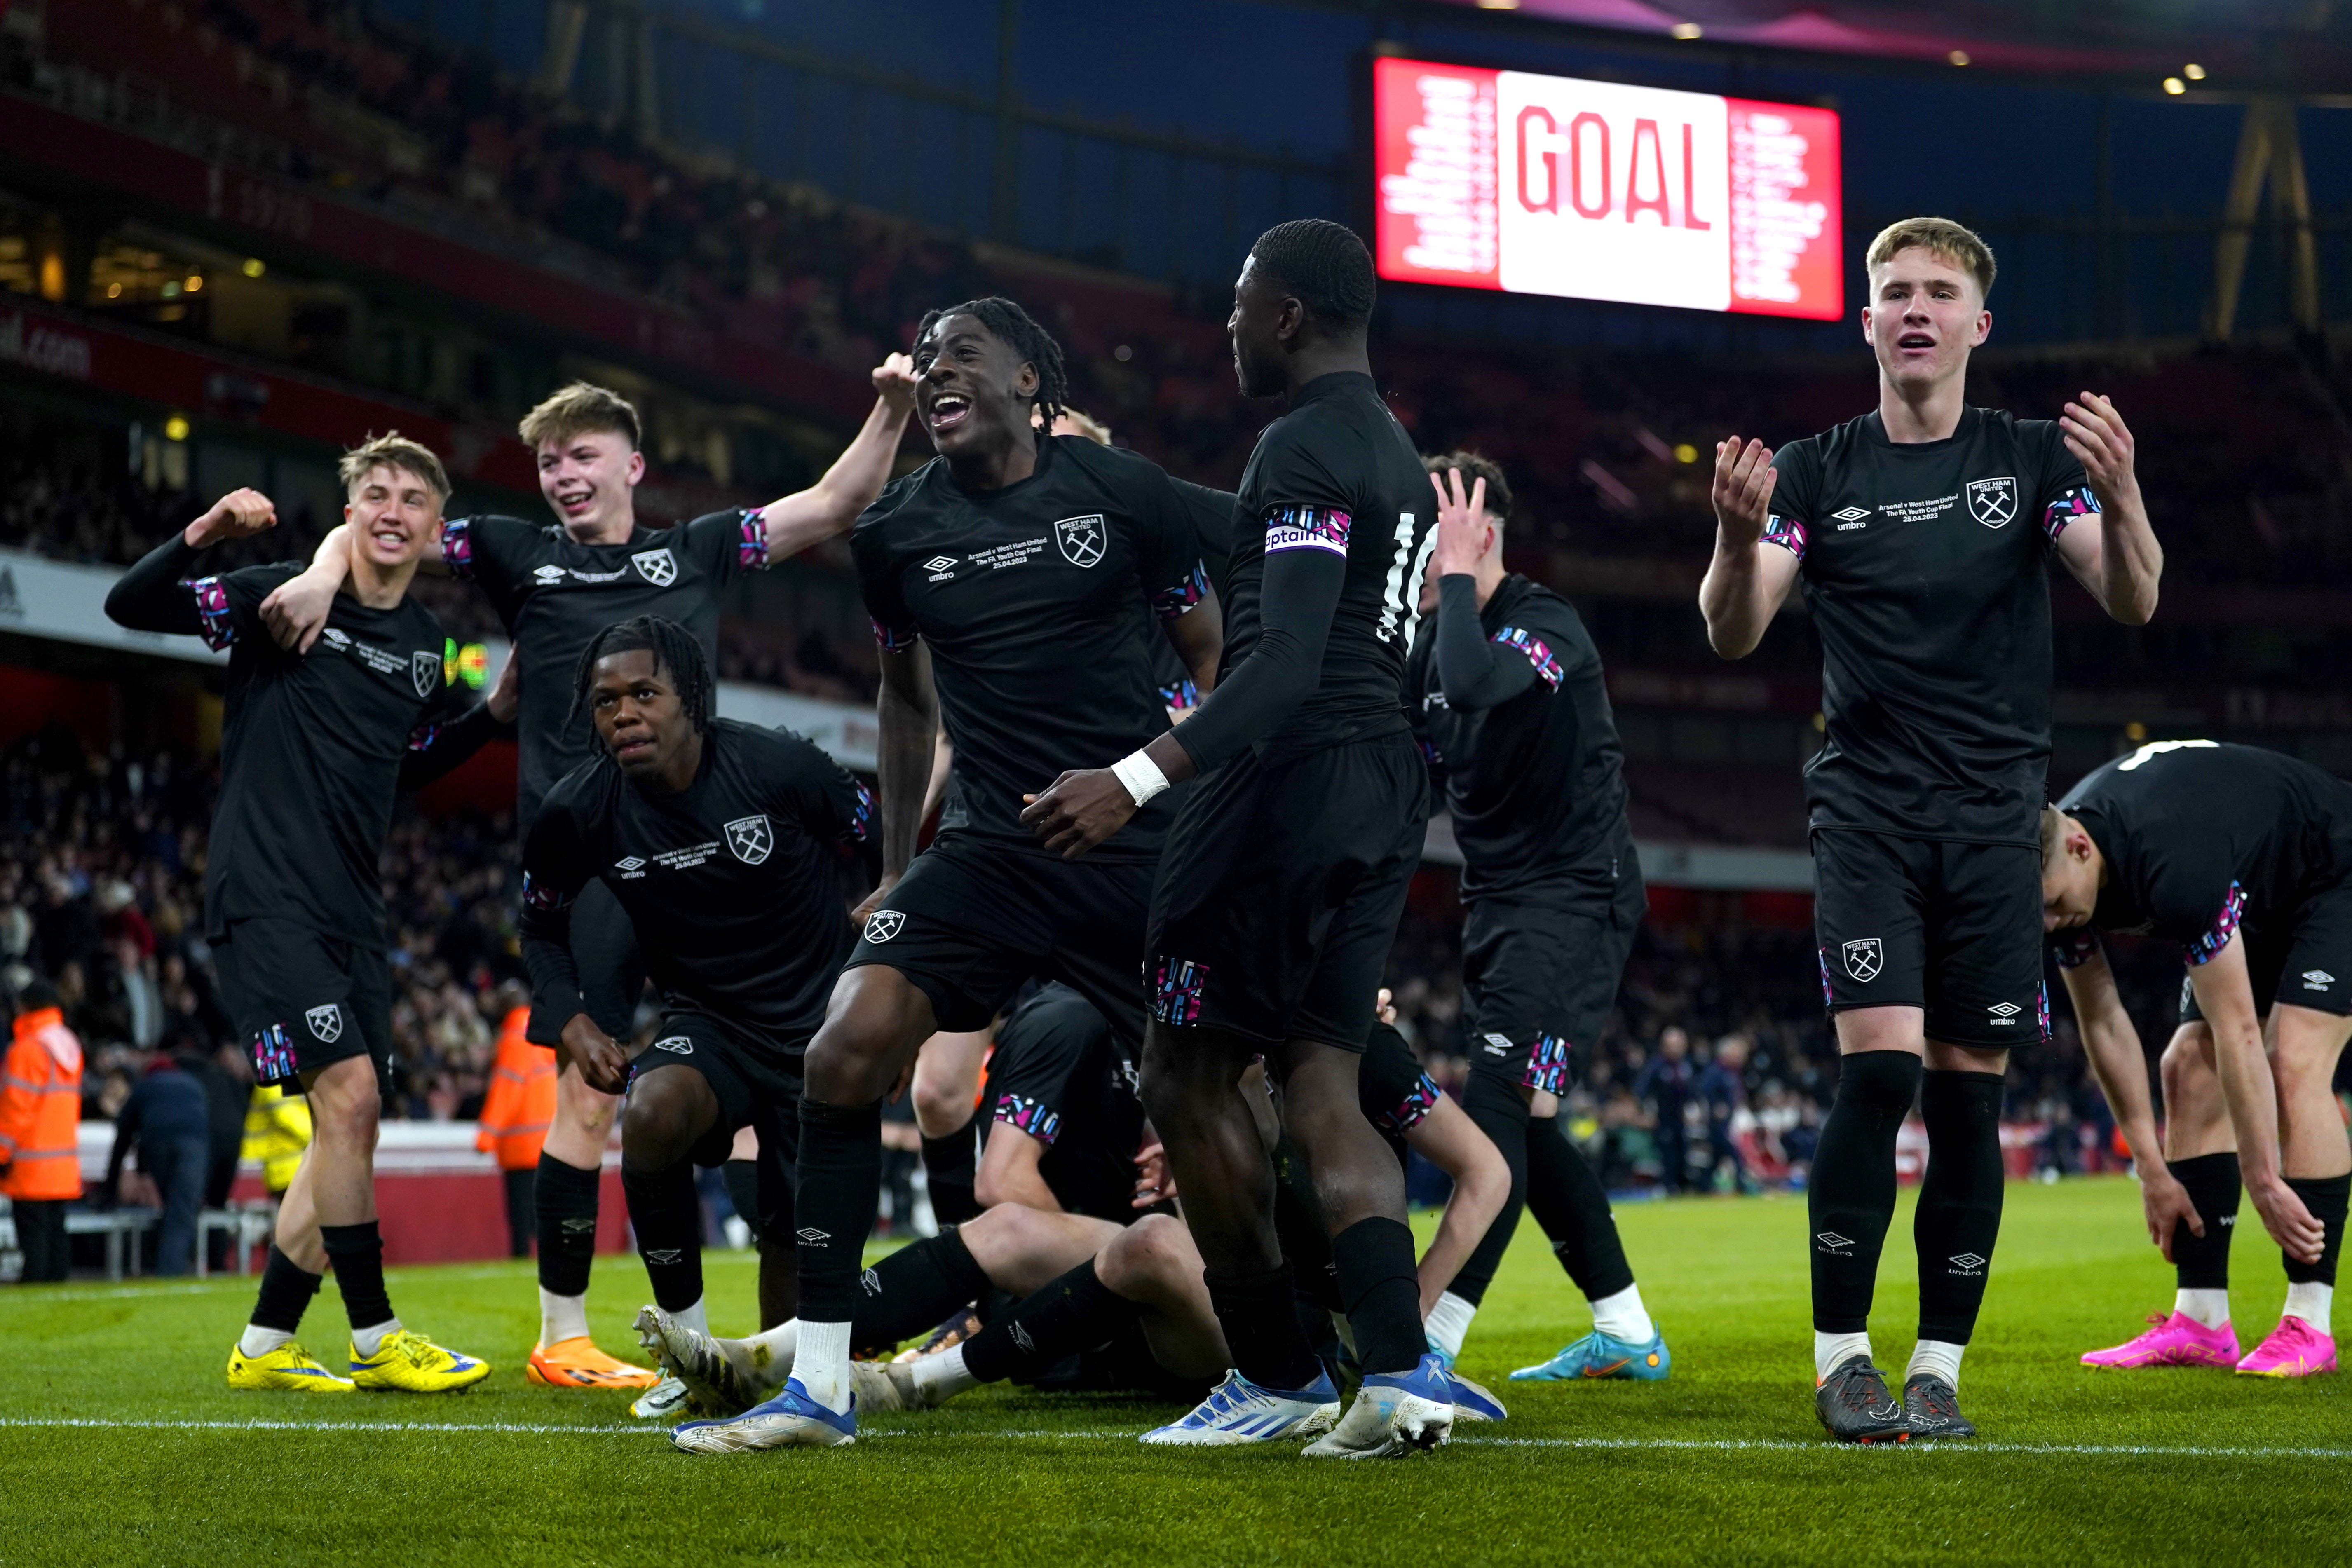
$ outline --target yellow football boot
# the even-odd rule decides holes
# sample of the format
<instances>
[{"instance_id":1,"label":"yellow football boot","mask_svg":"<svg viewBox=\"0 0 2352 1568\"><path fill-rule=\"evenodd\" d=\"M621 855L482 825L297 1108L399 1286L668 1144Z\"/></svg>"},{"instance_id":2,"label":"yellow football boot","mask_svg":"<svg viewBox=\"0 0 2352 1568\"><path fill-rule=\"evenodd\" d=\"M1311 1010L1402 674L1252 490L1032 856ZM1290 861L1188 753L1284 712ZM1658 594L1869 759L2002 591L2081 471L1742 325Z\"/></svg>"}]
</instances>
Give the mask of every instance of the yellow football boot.
<instances>
[{"instance_id":1,"label":"yellow football boot","mask_svg":"<svg viewBox=\"0 0 2352 1568\"><path fill-rule=\"evenodd\" d=\"M353 1385L365 1390L431 1393L461 1391L485 1379L492 1370L488 1363L442 1348L414 1331L403 1328L385 1337L374 1356L362 1358L354 1345L350 1355Z\"/></svg>"},{"instance_id":2,"label":"yellow football boot","mask_svg":"<svg viewBox=\"0 0 2352 1568\"><path fill-rule=\"evenodd\" d=\"M557 1342L554 1345L535 1345L527 1362L526 1375L529 1382L559 1388L651 1389L661 1381L661 1373L619 1360L600 1350L590 1337L584 1335Z\"/></svg>"},{"instance_id":3,"label":"yellow football boot","mask_svg":"<svg viewBox=\"0 0 2352 1568\"><path fill-rule=\"evenodd\" d=\"M356 1384L351 1380L337 1375L312 1358L299 1342L288 1342L262 1354L248 1357L234 1345L226 1370L231 1389L300 1393L351 1393Z\"/></svg>"}]
</instances>

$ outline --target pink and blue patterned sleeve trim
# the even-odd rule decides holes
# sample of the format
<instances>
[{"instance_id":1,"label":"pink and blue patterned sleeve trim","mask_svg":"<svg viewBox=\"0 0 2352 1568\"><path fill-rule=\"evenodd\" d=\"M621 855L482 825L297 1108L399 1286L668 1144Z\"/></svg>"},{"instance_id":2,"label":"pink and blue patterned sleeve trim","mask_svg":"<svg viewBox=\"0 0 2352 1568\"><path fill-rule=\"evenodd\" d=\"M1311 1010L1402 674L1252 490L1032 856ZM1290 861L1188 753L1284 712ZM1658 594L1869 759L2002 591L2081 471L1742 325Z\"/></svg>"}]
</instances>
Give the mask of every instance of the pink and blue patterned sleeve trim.
<instances>
[{"instance_id":1,"label":"pink and blue patterned sleeve trim","mask_svg":"<svg viewBox=\"0 0 2352 1568\"><path fill-rule=\"evenodd\" d=\"M2100 952L2101 945L2095 931L2086 925L2053 934L2049 945L2052 956L2061 970L2073 970L2080 967Z\"/></svg>"},{"instance_id":2,"label":"pink and blue patterned sleeve trim","mask_svg":"<svg viewBox=\"0 0 2352 1568\"><path fill-rule=\"evenodd\" d=\"M993 1121L1010 1125L1050 1147L1057 1138L1061 1121L1059 1115L1034 1098L1008 1093L1000 1097L994 1109Z\"/></svg>"},{"instance_id":3,"label":"pink and blue patterned sleeve trim","mask_svg":"<svg viewBox=\"0 0 2352 1568\"><path fill-rule=\"evenodd\" d=\"M1175 619L1192 611L1202 602L1208 591L1204 567L1196 561L1188 575L1178 584L1160 590L1153 595L1153 606L1161 620Z\"/></svg>"},{"instance_id":4,"label":"pink and blue patterned sleeve trim","mask_svg":"<svg viewBox=\"0 0 2352 1568\"><path fill-rule=\"evenodd\" d=\"M452 575L469 580L474 574L474 555L470 520L461 518L446 521L443 526L442 551L445 564Z\"/></svg>"},{"instance_id":5,"label":"pink and blue patterned sleeve trim","mask_svg":"<svg viewBox=\"0 0 2352 1568\"><path fill-rule=\"evenodd\" d=\"M741 515L739 546L739 566L744 570L763 570L769 563L767 533L763 512L761 509L744 509Z\"/></svg>"},{"instance_id":6,"label":"pink and blue patterned sleeve trim","mask_svg":"<svg viewBox=\"0 0 2352 1568\"><path fill-rule=\"evenodd\" d=\"M1425 1071L1395 1108L1380 1115L1376 1122L1383 1131L1402 1134L1419 1125L1435 1107L1444 1095Z\"/></svg>"},{"instance_id":7,"label":"pink and blue patterned sleeve trim","mask_svg":"<svg viewBox=\"0 0 2352 1568\"><path fill-rule=\"evenodd\" d=\"M919 634L912 628L898 629L887 626L879 620L868 617L878 647L887 652L902 652L913 647L919 639Z\"/></svg>"},{"instance_id":8,"label":"pink and blue patterned sleeve trim","mask_svg":"<svg viewBox=\"0 0 2352 1568\"><path fill-rule=\"evenodd\" d=\"M873 796L863 784L853 780L856 800L852 818L844 830L845 841L851 844L865 844L870 837L875 807Z\"/></svg>"},{"instance_id":9,"label":"pink and blue patterned sleeve trim","mask_svg":"<svg viewBox=\"0 0 2352 1568\"><path fill-rule=\"evenodd\" d=\"M2242 885L2233 879L2210 929L2193 942L2184 944L2184 962L2188 966L2196 967L2207 963L2229 944L2241 924L2245 900Z\"/></svg>"},{"instance_id":10,"label":"pink and blue patterned sleeve trim","mask_svg":"<svg viewBox=\"0 0 2352 1568\"><path fill-rule=\"evenodd\" d=\"M1778 545L1791 552L1801 563L1805 554L1809 542L1809 531L1806 523L1801 520L1770 514L1761 536L1763 542Z\"/></svg>"},{"instance_id":11,"label":"pink and blue patterned sleeve trim","mask_svg":"<svg viewBox=\"0 0 2352 1568\"><path fill-rule=\"evenodd\" d=\"M1327 508L1296 506L1271 508L1265 515L1265 552L1268 556L1278 552L1299 549L1315 549L1345 555L1348 551L1351 514Z\"/></svg>"},{"instance_id":12,"label":"pink and blue patterned sleeve trim","mask_svg":"<svg viewBox=\"0 0 2352 1568\"><path fill-rule=\"evenodd\" d=\"M2067 526L2078 517L2099 514L2102 509L2095 495L2086 484L2070 488L2046 508L2042 521L2043 531L2050 541L2055 542Z\"/></svg>"},{"instance_id":13,"label":"pink and blue patterned sleeve trim","mask_svg":"<svg viewBox=\"0 0 2352 1568\"><path fill-rule=\"evenodd\" d=\"M569 906L573 900L574 895L562 893L536 879L527 870L522 877L521 900L527 907L542 911L554 911Z\"/></svg>"},{"instance_id":14,"label":"pink and blue patterned sleeve trim","mask_svg":"<svg viewBox=\"0 0 2352 1568\"><path fill-rule=\"evenodd\" d=\"M1515 648L1528 658L1538 675L1550 689L1557 690L1564 677L1564 670L1557 658L1539 637L1521 628L1504 626L1496 631L1490 640L1497 644Z\"/></svg>"},{"instance_id":15,"label":"pink and blue patterned sleeve trim","mask_svg":"<svg viewBox=\"0 0 2352 1568\"><path fill-rule=\"evenodd\" d=\"M225 651L235 642L237 631L233 609L222 580L217 575L190 581L187 585L194 596L199 619L199 637L214 651Z\"/></svg>"}]
</instances>

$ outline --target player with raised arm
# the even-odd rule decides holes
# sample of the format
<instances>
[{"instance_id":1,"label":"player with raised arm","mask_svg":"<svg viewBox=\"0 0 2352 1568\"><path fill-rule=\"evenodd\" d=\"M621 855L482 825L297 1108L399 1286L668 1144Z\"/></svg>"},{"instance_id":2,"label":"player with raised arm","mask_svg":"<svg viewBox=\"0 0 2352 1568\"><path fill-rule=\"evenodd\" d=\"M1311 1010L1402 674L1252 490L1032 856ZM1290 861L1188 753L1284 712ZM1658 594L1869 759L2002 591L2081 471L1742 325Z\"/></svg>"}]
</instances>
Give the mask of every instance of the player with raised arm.
<instances>
[{"instance_id":1,"label":"player with raised arm","mask_svg":"<svg viewBox=\"0 0 2352 1568\"><path fill-rule=\"evenodd\" d=\"M1437 545L1422 595L1423 623L1412 652L1405 689L1464 855L1463 984L1470 1017L1471 1070L1464 1105L1508 1163L1513 1184L1507 1206L1429 1317L1430 1342L1452 1362L1527 1206L1593 1310L1593 1331L1513 1379L1665 1378L1672 1356L1643 1302L1600 1180L1555 1122L1576 1044L1592 1048L1608 1016L1647 900L1628 816L1620 748L1600 657L1575 607L1541 585L1504 569L1503 548L1512 496L1501 468L1477 454L1454 453L1426 459L1437 493Z\"/></svg>"},{"instance_id":2,"label":"player with raised arm","mask_svg":"<svg viewBox=\"0 0 2352 1568\"><path fill-rule=\"evenodd\" d=\"M2083 1356L2088 1365L2233 1364L2242 1374L2294 1378L2337 1369L2330 1311L2352 1178L2352 1148L2331 1084L2352 1025L2352 785L2307 763L2254 747L2194 741L2153 742L2092 773L2042 816L2043 910L2086 1047L2138 1164L2151 1237L2179 1272L2174 1313L2127 1344ZM2121 1003L2096 932L2147 934L2179 943L2187 969L2178 1032L2165 1052L2165 1145L2158 1153L2138 1037ZM2275 1330L2242 1359L2229 1321L2227 1256L2242 1185L2284 1256L2288 1298Z\"/></svg>"},{"instance_id":3,"label":"player with raised arm","mask_svg":"<svg viewBox=\"0 0 2352 1568\"><path fill-rule=\"evenodd\" d=\"M306 653L280 650L265 632L258 607L266 595L300 570L292 562L189 578L205 548L274 526L274 506L252 489L234 491L128 571L107 596L108 616L133 630L197 636L228 652L219 800L206 847L205 930L234 1026L250 1049L256 1081L305 1094L315 1127L312 1141L282 1202L255 1310L226 1363L231 1388L308 1392L462 1390L489 1374L488 1363L442 1348L400 1322L386 1292L373 1181L380 1106L392 1054L389 941L378 865L396 796L461 761L497 727L486 703L452 723L441 626L406 593L419 560L436 542L448 486L439 459L418 444L388 433L345 453L340 467L352 539L350 588L332 598L320 636ZM352 1328L348 1380L304 1352L294 1334L331 1262Z\"/></svg>"},{"instance_id":4,"label":"player with raised arm","mask_svg":"<svg viewBox=\"0 0 2352 1568\"><path fill-rule=\"evenodd\" d=\"M451 520L444 530L440 563L485 590L514 644L521 679L517 831L527 841L543 798L558 779L597 753L588 713L572 706L573 679L583 650L599 632L634 616L657 616L687 627L715 670L720 594L740 572L763 568L845 531L887 481L912 401L905 358L894 354L873 373L877 398L860 433L815 485L760 508L723 510L665 530L638 524L634 495L646 470L638 411L607 388L574 382L553 394L522 418L518 432L535 455L541 490L556 521L547 525L494 514ZM530 1381L558 1387L650 1387L656 1374L606 1355L590 1337L585 1304L595 1243L603 1162L618 1101L587 1084L561 1037L565 1023L536 997L527 1037L558 1053L557 1106L535 1179L541 1331L525 1369ZM602 880L589 882L572 913L571 935L589 1013L609 1037L629 1038L646 975L628 921ZM263 608L281 643L305 647L346 568L349 552L339 531L323 542L309 573L272 595Z\"/></svg>"},{"instance_id":5,"label":"player with raised arm","mask_svg":"<svg viewBox=\"0 0 2352 1568\"><path fill-rule=\"evenodd\" d=\"M1888 226L1870 245L1862 325L1880 369L1877 410L1772 453L1756 440L1719 443L1714 483L1716 551L1698 595L1713 647L1727 658L1749 653L1800 578L1823 647L1825 743L1807 768L1821 975L1841 1051L1841 1073L1808 1186L1818 1413L1833 1437L1859 1442L1973 1436L1956 1401L1960 1359L1979 1315L2003 1199L1998 1120L2009 1049L2046 1038L2037 830L2050 751L2052 636L2047 563L2054 554L2115 619L2137 626L2153 615L2162 562L2135 478L2133 438L2110 400L2086 393L2050 423L1967 405L1968 358L1990 333L1993 256L1979 237L1950 220L1915 217ZM1895 1134L1917 1097L1930 1148L1916 1215L1921 1328L1898 1400L1872 1360L1867 1321L1879 1256L1894 1208Z\"/></svg>"},{"instance_id":6,"label":"player with raised arm","mask_svg":"<svg viewBox=\"0 0 2352 1568\"><path fill-rule=\"evenodd\" d=\"M532 979L591 1088L627 1096L622 1118L623 1178L633 1228L659 1309L706 1327L700 1254L701 1212L692 1168L723 1163L740 1130L756 1129L761 1327L787 1321L795 1307L791 1184L802 1055L854 936L837 861L845 847L879 868L869 796L845 771L803 737L712 716L713 682L698 642L679 625L656 617L634 617L599 634L583 651L572 689L594 723L604 754L571 771L548 793L525 849L522 951ZM633 1059L586 1007L570 913L589 881L604 881L632 923L664 1009L657 1037Z\"/></svg>"},{"instance_id":7,"label":"player with raised arm","mask_svg":"<svg viewBox=\"0 0 2352 1568\"><path fill-rule=\"evenodd\" d=\"M893 484L858 522L851 542L880 649L879 754L884 879L807 1058L799 1162L802 1312L793 1373L782 1394L742 1416L743 1431L714 1441L742 1447L828 1446L853 1440L856 1427L849 1360L865 1244L878 1205L880 1105L929 1036L983 1028L1032 975L1066 981L1130 1040L1141 1035L1143 940L1151 879L1173 803L1160 803L1080 864L1039 847L1021 821L1023 796L1069 766L1114 762L1170 728L1153 678L1152 647L1164 637L1210 687L1221 642L1189 524L1163 471L1139 457L1032 427L1037 411L1049 422L1066 395L1059 345L1013 301L991 297L929 312L916 334L917 405L938 458ZM953 743L953 776L938 837L913 855L941 718Z\"/></svg>"},{"instance_id":8,"label":"player with raised arm","mask_svg":"<svg viewBox=\"0 0 2352 1568\"><path fill-rule=\"evenodd\" d=\"M1243 478L1223 596L1231 628L1226 675L1186 722L1110 768L1060 777L1025 814L1048 849L1083 855L1172 783L1202 776L1179 818L1154 891L1150 941L1153 1021L1145 1053L1145 1101L1164 1141L1234 1363L1232 1376L1199 1411L1151 1440L1210 1443L1296 1436L1338 1397L1297 1325L1292 1279L1273 1226L1273 1168L1234 1085L1256 1057L1281 1084L1285 1124L1310 1167L1330 1226L1337 1278L1366 1379L1346 1417L1306 1452L1321 1458L1402 1453L1443 1443L1454 1419L1442 1359L1425 1349L1402 1174L1357 1106L1358 1061L1410 879L1421 856L1429 786L1400 699L1404 666L1434 530L1428 477L1370 376L1366 333L1377 288L1370 255L1351 230L1319 219L1279 224L1258 238L1238 278L1229 327L1242 393L1290 405L1262 436Z\"/></svg>"}]
</instances>

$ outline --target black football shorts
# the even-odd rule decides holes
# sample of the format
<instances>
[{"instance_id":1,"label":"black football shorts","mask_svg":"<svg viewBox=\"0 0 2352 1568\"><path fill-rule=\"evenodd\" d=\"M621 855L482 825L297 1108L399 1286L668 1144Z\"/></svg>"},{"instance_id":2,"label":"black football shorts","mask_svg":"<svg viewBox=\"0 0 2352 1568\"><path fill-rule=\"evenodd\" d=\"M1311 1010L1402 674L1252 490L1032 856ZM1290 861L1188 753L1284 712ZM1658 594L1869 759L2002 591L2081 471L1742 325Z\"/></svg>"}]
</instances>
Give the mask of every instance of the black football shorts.
<instances>
[{"instance_id":1,"label":"black football shorts","mask_svg":"<svg viewBox=\"0 0 2352 1568\"><path fill-rule=\"evenodd\" d=\"M341 941L298 921L268 916L229 921L226 936L213 946L214 961L236 1037L247 1044L257 1082L301 1093L303 1078L335 1062L364 1055L373 1060L380 1096L389 1093L392 1054L390 965L383 950Z\"/></svg>"},{"instance_id":2,"label":"black football shorts","mask_svg":"<svg viewBox=\"0 0 2352 1568\"><path fill-rule=\"evenodd\" d=\"M2049 1035L2039 852L2033 846L1919 839L1855 829L1817 828L1811 837L1816 888L1816 931L1824 1002L1830 1013L1884 1005L1922 1007L1927 1039L1972 1047L2001 1048L2042 1043Z\"/></svg>"},{"instance_id":3,"label":"black football shorts","mask_svg":"<svg viewBox=\"0 0 2352 1568\"><path fill-rule=\"evenodd\" d=\"M1412 876L1422 857L1427 790L1426 766L1408 734L1400 733L1333 747L1269 763L1246 752L1194 786L1171 829L1152 895L1149 951L1152 1016L1166 1026L1206 1025L1268 1044L1297 1038L1361 1051Z\"/></svg>"},{"instance_id":4,"label":"black football shorts","mask_svg":"<svg viewBox=\"0 0 2352 1568\"><path fill-rule=\"evenodd\" d=\"M1463 940L1463 980L1474 1073L1501 1079L1508 1086L1559 1094L1570 1085L1570 1052L1579 1045L1591 1051L1616 1002L1622 973L1646 906L1646 890L1629 858L1612 897L1572 902L1487 899L1473 901L1465 912Z\"/></svg>"},{"instance_id":5,"label":"black football shorts","mask_svg":"<svg viewBox=\"0 0 2352 1568\"><path fill-rule=\"evenodd\" d=\"M960 1033L985 1029L1030 978L1059 979L1085 996L1132 1047L1141 1038L1143 939L1152 874L1150 862L1114 858L1065 860L1040 848L963 833L943 834L918 857L868 920L845 965L883 964L897 970L930 999L938 1029Z\"/></svg>"},{"instance_id":6,"label":"black football shorts","mask_svg":"<svg viewBox=\"0 0 2352 1568\"><path fill-rule=\"evenodd\" d=\"M715 1168L729 1160L736 1132L748 1125L757 1132L758 1235L772 1243L792 1246L794 1181L803 1081L799 1059L740 1040L714 1018L690 1010L666 1011L651 1043L629 1063L629 1089L653 1072L667 1069L697 1072L711 1089L719 1105L719 1118L689 1152L694 1164Z\"/></svg>"},{"instance_id":7,"label":"black football shorts","mask_svg":"<svg viewBox=\"0 0 2352 1568\"><path fill-rule=\"evenodd\" d=\"M2239 927L2258 1014L2267 1014L2275 1001L2337 1016L2352 1016L2352 886L2341 885L2322 890L2284 914L2265 920L2260 910L2250 911ZM2188 978L2184 975L2178 1020L2183 1024L2204 1021Z\"/></svg>"}]
</instances>

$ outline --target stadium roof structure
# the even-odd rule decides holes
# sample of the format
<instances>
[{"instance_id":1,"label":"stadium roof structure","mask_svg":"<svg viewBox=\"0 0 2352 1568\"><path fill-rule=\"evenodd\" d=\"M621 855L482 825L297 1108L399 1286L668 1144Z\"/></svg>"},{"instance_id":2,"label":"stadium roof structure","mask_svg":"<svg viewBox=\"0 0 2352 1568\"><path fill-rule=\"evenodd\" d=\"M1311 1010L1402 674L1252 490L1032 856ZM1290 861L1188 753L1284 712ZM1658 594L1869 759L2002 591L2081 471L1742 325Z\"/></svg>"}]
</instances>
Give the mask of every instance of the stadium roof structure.
<instances>
[{"instance_id":1,"label":"stadium roof structure","mask_svg":"<svg viewBox=\"0 0 2352 1568\"><path fill-rule=\"evenodd\" d=\"M2021 72L2126 77L2153 82L2196 62L2217 85L2331 91L2352 82L2352 8L2284 0L2086 0L2054 5L2043 0L1949 0L1932 7L1889 0L1429 0L1433 5L1497 12L1577 26L1673 38Z\"/></svg>"}]
</instances>

